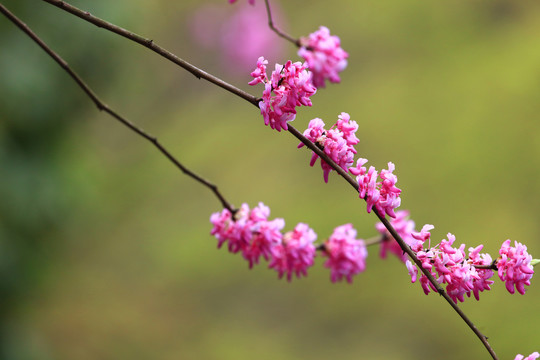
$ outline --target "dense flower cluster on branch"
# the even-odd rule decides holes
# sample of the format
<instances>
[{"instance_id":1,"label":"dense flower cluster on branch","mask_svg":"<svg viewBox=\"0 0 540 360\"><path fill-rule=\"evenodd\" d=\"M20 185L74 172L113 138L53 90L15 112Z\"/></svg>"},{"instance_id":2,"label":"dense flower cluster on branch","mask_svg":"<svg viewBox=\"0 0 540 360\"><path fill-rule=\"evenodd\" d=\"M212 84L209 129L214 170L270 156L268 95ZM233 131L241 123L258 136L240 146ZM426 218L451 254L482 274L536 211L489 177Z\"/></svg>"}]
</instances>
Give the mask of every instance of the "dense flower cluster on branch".
<instances>
[{"instance_id":1,"label":"dense flower cluster on branch","mask_svg":"<svg viewBox=\"0 0 540 360\"><path fill-rule=\"evenodd\" d=\"M465 256L465 243L458 248L453 247L455 236L449 233L440 243L432 247L416 251L416 255L423 268L428 270L437 280L438 284L445 284L447 292L454 302L464 301L464 295L470 297L471 292L478 301L480 291L489 290L494 281L489 279L493 276L493 269L498 269L500 279L506 283L507 290L513 294L515 285L521 295L525 293L525 285L529 285L534 271L531 264L532 256L527 253L525 246L517 242L515 247L510 247L510 240L506 240L502 245L500 252L501 256L494 262L489 254L480 253L484 245L468 248L468 257ZM410 233L414 238L423 242L430 239L429 231L434 227L427 224L420 233ZM420 283L425 293L437 290L424 274L420 278ZM407 259L406 264L413 283L417 280L418 269Z\"/></svg>"},{"instance_id":2,"label":"dense flower cluster on branch","mask_svg":"<svg viewBox=\"0 0 540 360\"><path fill-rule=\"evenodd\" d=\"M401 189L396 187L397 177L393 172L395 168L394 163L388 162L388 169L384 169L379 173L373 166L368 170L363 166L368 160L362 158L358 159L355 167L350 167L354 162L354 156L357 152L354 146L360 141L356 136L358 124L350 119L350 115L344 112L339 115L338 120L331 129L326 131L324 122L318 118L311 120L303 135L324 151L338 166L356 176L360 198L366 200L368 214L374 208L381 214L387 214L393 218L397 217L394 211L401 203ZM324 181L328 183L328 176L333 169L328 163L321 159ZM310 165L313 166L319 156L313 151ZM304 143L299 143L298 148L303 147Z\"/></svg>"},{"instance_id":3,"label":"dense flower cluster on branch","mask_svg":"<svg viewBox=\"0 0 540 360\"><path fill-rule=\"evenodd\" d=\"M301 46L298 52L299 56L305 59L309 68L313 73L313 83L318 88L325 87L325 79L333 83L340 83L340 78L338 74L346 68L347 64L348 53L341 48L340 40L338 36L331 36L328 28L322 25L318 30L310 34L309 37L301 39Z\"/></svg>"},{"instance_id":4,"label":"dense flower cluster on branch","mask_svg":"<svg viewBox=\"0 0 540 360\"><path fill-rule=\"evenodd\" d=\"M325 124L321 119L317 118L310 121L308 128L304 131L303 135L318 146L335 162L345 171L354 163L354 156L357 152L354 147L359 141L355 134L358 128L356 121L350 119L349 114L342 112L338 117L338 121L328 130L324 129ZM321 166L323 170L323 178L327 184L329 174L333 169L328 163L321 159ZM313 166L319 157L315 152L312 152L312 157L309 166ZM299 149L305 145L301 143L298 146Z\"/></svg>"},{"instance_id":5,"label":"dense flower cluster on branch","mask_svg":"<svg viewBox=\"0 0 540 360\"><path fill-rule=\"evenodd\" d=\"M526 246L516 241L514 247L511 246L511 240L507 239L503 244L499 252L500 256L497 261L498 274L501 280L505 281L507 290L513 294L514 292L514 286L520 294L524 295L525 291L524 286L530 286L530 280L534 274L534 270L531 264L532 256L528 254Z\"/></svg>"},{"instance_id":6,"label":"dense flower cluster on branch","mask_svg":"<svg viewBox=\"0 0 540 360\"><path fill-rule=\"evenodd\" d=\"M311 267L314 263L314 258L316 254L316 249L313 244L317 237L316 233L306 224L299 223L294 230L285 234L281 243L276 244L271 250L272 258L269 267L275 269L278 273L280 278L287 273L287 280L291 281L293 273L299 278L302 276L307 276L307 268Z\"/></svg>"},{"instance_id":7,"label":"dense flower cluster on branch","mask_svg":"<svg viewBox=\"0 0 540 360\"><path fill-rule=\"evenodd\" d=\"M269 262L269 267L277 271L281 279L285 274L289 282L294 274L298 277L307 276L307 269L313 265L317 247L314 244L318 236L307 224L299 223L292 231L282 234L282 230L285 224L284 220L280 218L269 221L270 209L261 202L259 205L251 210L247 204L243 204L234 215L226 209L211 215L210 220L213 226L211 233L218 239L218 248L222 247L227 242L230 253L236 253L241 252L251 268L258 263L261 256ZM345 278L351 283L353 276L363 271L366 266L365 261L367 253L363 240L356 239L356 231L350 223L336 228L328 240L319 248L327 259L325 266L331 270L331 280L335 282Z\"/></svg>"},{"instance_id":8,"label":"dense flower cluster on branch","mask_svg":"<svg viewBox=\"0 0 540 360\"><path fill-rule=\"evenodd\" d=\"M489 278L493 275L493 271L486 269L479 273L473 263L476 262L476 265L489 266L492 261L490 256L486 254L478 254L483 245L476 248L469 248L469 260L467 260L464 250L466 244L462 244L459 248L452 247L456 237L449 233L447 236L449 240L443 239L439 245L428 249L419 251L416 255L421 262L423 268L429 270L433 276L435 276L439 284L446 284L446 290L448 294L454 302L460 301L464 302L464 295L470 296L472 292L477 300L479 299L479 292L490 289L489 285L493 283ZM423 273L420 282L425 293L428 294L431 290L438 291L429 281ZM416 281L415 266L411 272L411 264L408 259L407 267L412 274L412 282Z\"/></svg>"},{"instance_id":9,"label":"dense flower cluster on branch","mask_svg":"<svg viewBox=\"0 0 540 360\"><path fill-rule=\"evenodd\" d=\"M287 122L294 120L296 116L296 107L301 106L313 106L310 97L315 94L317 89L313 86L312 79L312 73L307 70L307 65L297 62L287 61L284 65L276 64L269 80L266 71L266 66L269 62L264 57L260 57L257 62L257 68L250 74L255 80L250 81L248 85L255 85L261 83L265 86L263 93L262 99L259 103L259 107L263 116L265 124L278 131L282 129L287 130Z\"/></svg>"},{"instance_id":10,"label":"dense flower cluster on branch","mask_svg":"<svg viewBox=\"0 0 540 360\"><path fill-rule=\"evenodd\" d=\"M368 170L363 165L369 161L367 159L359 158L356 165L357 166L349 168L349 172L357 177L359 188L359 196L366 200L368 214L374 208L381 214L387 214L394 219L396 216L394 210L401 205L401 197L400 199L401 190L394 185L397 183L397 177L393 172L396 166L391 162L388 163L388 169L382 169L379 175L376 169L372 165ZM382 181L377 181L379 176Z\"/></svg>"},{"instance_id":11,"label":"dense flower cluster on branch","mask_svg":"<svg viewBox=\"0 0 540 360\"><path fill-rule=\"evenodd\" d=\"M334 229L333 233L324 244L323 249L323 256L328 258L324 265L331 270L331 282L341 281L343 277L351 284L353 276L364 271L366 267L365 260L368 254L364 241L356 238L357 231L352 226L352 224L345 224Z\"/></svg>"},{"instance_id":12,"label":"dense flower cluster on branch","mask_svg":"<svg viewBox=\"0 0 540 360\"><path fill-rule=\"evenodd\" d=\"M318 247L314 244L318 236L307 224L299 223L291 232L281 233L286 223L280 218L269 220L270 209L261 202L257 207L251 209L244 203L233 215L228 209L212 214L210 220L213 226L211 233L218 239L218 249L226 243L231 254L240 252L249 263L250 268L259 263L260 256L269 262L269 267L277 271L280 278L285 275L290 282L294 274L299 278L307 275L307 269L313 266L317 248L326 259L324 266L331 270L331 281L336 282L345 279L351 284L353 276L365 271L366 266L367 250L364 240L356 238L357 232L350 223L336 227L330 237ZM532 256L528 254L524 245L515 241L515 247L510 246L510 239L504 242L499 252L501 256L494 262L489 254L480 253L484 245L469 248L467 257L464 244L454 248L455 236L449 233L438 245L431 246L430 241L433 225L426 224L419 232L414 230L414 222L408 219L408 211L398 211L395 218L391 220L396 230L416 256L424 269L428 270L435 278L438 284L446 286L446 291L454 302L463 301L472 294L479 301L479 293L491 289L493 270L498 269L500 279L505 282L509 292L514 294L514 285L523 295L533 275ZM413 283L418 280L418 268L405 256L403 251L383 226L379 223L375 226L381 234L381 257L385 258L387 250L393 253L405 263ZM419 281L426 295L433 291L437 292L437 288L430 282L425 274L421 274ZM428 242L428 248L423 247Z\"/></svg>"}]
</instances>

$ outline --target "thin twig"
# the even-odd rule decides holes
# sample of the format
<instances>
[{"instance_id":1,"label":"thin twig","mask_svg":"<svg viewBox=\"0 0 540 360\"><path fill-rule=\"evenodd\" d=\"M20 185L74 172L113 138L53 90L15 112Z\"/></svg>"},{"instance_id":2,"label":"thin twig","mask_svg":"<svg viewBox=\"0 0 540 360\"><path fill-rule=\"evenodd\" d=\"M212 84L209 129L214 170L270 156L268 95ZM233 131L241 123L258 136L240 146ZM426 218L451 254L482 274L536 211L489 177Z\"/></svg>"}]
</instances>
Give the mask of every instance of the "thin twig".
<instances>
[{"instance_id":1,"label":"thin twig","mask_svg":"<svg viewBox=\"0 0 540 360\"><path fill-rule=\"evenodd\" d=\"M301 43L300 39L296 39L277 28L274 24L270 7L269 0L265 0L266 9L267 11L268 21L268 25L272 31L273 31L279 36L294 44L295 46L300 47L301 47Z\"/></svg>"},{"instance_id":2,"label":"thin twig","mask_svg":"<svg viewBox=\"0 0 540 360\"><path fill-rule=\"evenodd\" d=\"M46 44L23 22L19 19L0 3L0 12L4 15L31 38L35 42L51 57L63 68L94 103L100 111L104 111L136 133L150 142L178 168L184 173L211 190L219 200L224 208L226 208L233 213L236 211L219 191L217 186L193 172L180 163L159 141L159 140L117 113L102 102L86 83L69 67L68 63L55 52Z\"/></svg>"},{"instance_id":3,"label":"thin twig","mask_svg":"<svg viewBox=\"0 0 540 360\"><path fill-rule=\"evenodd\" d=\"M493 270L497 271L498 270L497 263L497 259L494 259L491 264L487 265L475 265L473 266L477 269L484 269Z\"/></svg>"},{"instance_id":4,"label":"thin twig","mask_svg":"<svg viewBox=\"0 0 540 360\"><path fill-rule=\"evenodd\" d=\"M100 27L116 33L142 45L161 55L192 73L196 76L207 80L246 100L257 107L260 99L248 94L218 78L205 72L186 62L175 55L156 45L152 41L107 22L62 1L56 0L43 0L75 15ZM452 307L478 337L494 360L499 360L487 340L487 337L482 334L458 306L452 300L428 270L424 269L415 254L399 235L386 218L375 210L374 212L400 246L418 266L430 282ZM318 155L325 161L336 171L358 192L358 184L346 171L342 169L320 149L292 126L288 125L289 131L303 143Z\"/></svg>"},{"instance_id":5,"label":"thin twig","mask_svg":"<svg viewBox=\"0 0 540 360\"><path fill-rule=\"evenodd\" d=\"M204 71L196 67L158 45L151 39L144 38L134 33L96 17L86 11L83 11L63 1L57 0L43 0L91 23L99 27L113 32L136 42L145 47L150 49L165 58L180 66L192 74L199 79L204 79L250 102L256 106L258 106L259 99L244 91L233 86L219 78Z\"/></svg>"}]
</instances>

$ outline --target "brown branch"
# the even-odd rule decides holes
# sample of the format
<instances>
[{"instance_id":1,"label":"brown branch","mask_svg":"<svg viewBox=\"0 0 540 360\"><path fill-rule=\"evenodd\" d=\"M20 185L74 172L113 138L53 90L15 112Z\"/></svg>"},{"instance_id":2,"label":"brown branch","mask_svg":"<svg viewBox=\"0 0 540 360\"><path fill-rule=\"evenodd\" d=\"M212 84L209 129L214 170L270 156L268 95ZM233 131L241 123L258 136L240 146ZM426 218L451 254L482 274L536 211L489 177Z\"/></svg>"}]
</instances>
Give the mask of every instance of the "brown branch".
<instances>
[{"instance_id":1,"label":"brown branch","mask_svg":"<svg viewBox=\"0 0 540 360\"><path fill-rule=\"evenodd\" d=\"M268 18L268 25L272 31L273 31L279 36L294 44L295 46L300 47L301 47L301 43L300 39L296 39L277 28L274 24L270 7L269 0L265 0L265 4Z\"/></svg>"},{"instance_id":2,"label":"brown branch","mask_svg":"<svg viewBox=\"0 0 540 360\"><path fill-rule=\"evenodd\" d=\"M405 242L392 226L385 216L380 214L374 209L373 211L386 228L398 243L404 252L406 252L428 279L432 285L436 288L438 293L444 298L476 335L484 345L494 360L498 359L494 351L491 347L487 340L487 337L483 335L466 315L449 296L428 270L423 267L421 261L417 258L415 253L411 249ZM319 148L300 133L288 123L289 132L290 132L329 164L335 170L358 192L358 183L344 170L340 167Z\"/></svg>"},{"instance_id":3,"label":"brown branch","mask_svg":"<svg viewBox=\"0 0 540 360\"><path fill-rule=\"evenodd\" d=\"M204 79L250 102L256 106L258 106L259 99L244 91L235 87L219 78L204 71L194 66L158 45L153 40L148 39L94 16L87 11L81 10L63 1L57 0L43 0L91 23L98 27L103 28L136 42L145 47L152 50L160 55L185 69L199 79Z\"/></svg>"},{"instance_id":4,"label":"brown branch","mask_svg":"<svg viewBox=\"0 0 540 360\"><path fill-rule=\"evenodd\" d=\"M219 200L224 208L226 208L233 213L236 211L219 191L217 186L193 172L180 163L159 141L159 140L117 113L104 103L97 96L85 82L69 67L68 63L39 38L26 24L19 19L0 3L0 12L4 15L25 33L35 42L51 57L66 71L77 84L89 97L100 111L104 111L137 134L150 142L178 168L184 173L211 190Z\"/></svg>"},{"instance_id":5,"label":"brown branch","mask_svg":"<svg viewBox=\"0 0 540 360\"><path fill-rule=\"evenodd\" d=\"M493 270L497 271L498 270L497 263L497 259L494 259L491 264L487 265L475 265L473 266L477 269L484 269Z\"/></svg>"},{"instance_id":6,"label":"brown branch","mask_svg":"<svg viewBox=\"0 0 540 360\"><path fill-rule=\"evenodd\" d=\"M258 106L259 99L235 87L216 77L205 72L186 62L175 55L153 43L153 41L144 38L136 34L100 19L63 1L55 0L43 0L75 15L99 27L109 30L138 43L148 48L182 67L199 78L203 78L246 100L252 104ZM421 263L418 259L415 254L403 240L385 217L374 210L375 214L384 225L400 246L418 266L431 283L452 307L471 329L481 341L494 360L499 360L487 340L487 337L482 334L458 306L453 301L444 290L429 271L423 268ZM346 171L342 169L320 149L292 126L288 125L289 131L298 139L330 165L337 172L358 192L358 184ZM129 126L133 130L137 132L133 125ZM267 3L267 9L269 9L268 1Z\"/></svg>"}]
</instances>

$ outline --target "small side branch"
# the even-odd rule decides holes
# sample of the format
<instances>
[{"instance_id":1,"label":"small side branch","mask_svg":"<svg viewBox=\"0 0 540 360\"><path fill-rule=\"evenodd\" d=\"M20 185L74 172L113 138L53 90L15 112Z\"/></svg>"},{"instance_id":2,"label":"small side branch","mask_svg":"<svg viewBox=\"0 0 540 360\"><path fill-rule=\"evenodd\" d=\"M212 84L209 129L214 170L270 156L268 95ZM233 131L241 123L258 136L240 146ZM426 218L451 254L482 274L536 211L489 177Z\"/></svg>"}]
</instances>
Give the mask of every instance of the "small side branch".
<instances>
[{"instance_id":1,"label":"small side branch","mask_svg":"<svg viewBox=\"0 0 540 360\"><path fill-rule=\"evenodd\" d=\"M300 39L296 39L277 28L274 24L270 7L269 0L265 0L265 4L268 17L268 24L269 28L273 31L279 36L292 43L297 47L301 47L301 44Z\"/></svg>"},{"instance_id":2,"label":"small side branch","mask_svg":"<svg viewBox=\"0 0 540 360\"><path fill-rule=\"evenodd\" d=\"M192 74L199 79L204 79L246 100L256 106L258 106L258 99L250 94L202 70L182 59L158 45L153 40L145 38L128 30L122 28L92 15L88 11L84 11L73 6L61 0L42 0L70 13L99 27L115 33L136 42L178 65Z\"/></svg>"},{"instance_id":3,"label":"small side branch","mask_svg":"<svg viewBox=\"0 0 540 360\"><path fill-rule=\"evenodd\" d=\"M113 110L108 105L101 101L98 97L77 73L72 70L66 61L55 52L43 41L23 22L0 3L0 12L4 15L25 33L35 42L51 57L62 67L94 103L99 110L104 111L137 134L150 142L168 159L179 169L184 173L211 190L219 200L224 208L226 208L233 213L236 211L219 191L217 186L193 172L180 163L159 141L159 140Z\"/></svg>"}]
</instances>

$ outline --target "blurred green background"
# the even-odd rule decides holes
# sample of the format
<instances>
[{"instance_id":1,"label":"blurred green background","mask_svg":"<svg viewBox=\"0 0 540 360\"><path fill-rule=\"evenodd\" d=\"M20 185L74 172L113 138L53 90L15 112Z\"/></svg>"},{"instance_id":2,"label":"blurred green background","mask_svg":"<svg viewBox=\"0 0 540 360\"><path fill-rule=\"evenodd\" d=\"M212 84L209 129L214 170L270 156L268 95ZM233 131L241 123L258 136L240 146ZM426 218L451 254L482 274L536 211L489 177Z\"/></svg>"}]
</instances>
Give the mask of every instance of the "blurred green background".
<instances>
[{"instance_id":1,"label":"blurred green background","mask_svg":"<svg viewBox=\"0 0 540 360\"><path fill-rule=\"evenodd\" d=\"M418 284L411 285L405 267L396 258L378 259L378 248L369 248L368 271L356 277L353 284L332 284L320 257L308 277L288 283L262 265L250 271L241 257L216 248L216 240L210 236L209 216L221 206L209 191L182 174L150 145L96 109L61 68L4 17L0 17L0 357L7 359L386 359L467 359L490 358L479 341L443 300L433 293L426 297ZM300 110L294 124L301 131L314 116L333 124L342 110L360 123L358 153L379 169L394 161L403 193L401 209L409 209L419 229L424 223L434 223L433 240L441 240L449 231L468 246L482 245L494 256L507 237L525 243L534 257L540 258L540 120L540 4L537 0L379 1L344 1L331 3L320 1L282 2L279 22L295 36L307 35L323 24L340 37L350 57L340 85L330 85L313 96L314 107ZM287 231L299 222L307 222L324 240L335 226L351 221L363 238L374 236L376 217L365 213L365 206L345 182L333 173L325 185L320 167L309 168L309 151L297 149L294 137L264 127L258 111L248 103L185 72L150 51L39 1L2 1L68 61L108 105L158 137L185 165L219 185L226 197L236 205L263 202L272 208L272 217L285 217ZM244 73L230 71L236 64L223 62L218 50L203 48L194 39L191 23L202 6L222 7L222 21L248 5L245 0L230 6L226 0L199 1L83 0L72 3L112 22L147 37L189 61L256 95L263 87L249 88L249 67ZM524 295L510 295L499 281L477 301L469 299L461 306L488 338L502 360L540 350L538 278ZM297 59L293 46L279 41L285 59Z\"/></svg>"}]
</instances>

